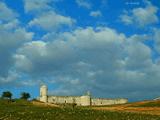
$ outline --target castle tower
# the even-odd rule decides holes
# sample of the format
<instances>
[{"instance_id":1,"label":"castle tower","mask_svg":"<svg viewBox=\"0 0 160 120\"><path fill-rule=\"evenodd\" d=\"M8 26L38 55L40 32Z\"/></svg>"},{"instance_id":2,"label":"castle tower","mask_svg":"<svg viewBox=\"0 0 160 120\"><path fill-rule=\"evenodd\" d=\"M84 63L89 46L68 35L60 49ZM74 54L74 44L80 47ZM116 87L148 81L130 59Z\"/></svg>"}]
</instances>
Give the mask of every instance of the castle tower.
<instances>
[{"instance_id":1,"label":"castle tower","mask_svg":"<svg viewBox=\"0 0 160 120\"><path fill-rule=\"evenodd\" d=\"M86 95L82 96L81 97L81 105L84 106L90 106L91 104L91 96L89 90Z\"/></svg>"},{"instance_id":2,"label":"castle tower","mask_svg":"<svg viewBox=\"0 0 160 120\"><path fill-rule=\"evenodd\" d=\"M48 99L47 95L48 89L46 85L42 85L40 88L40 101L45 102L49 101L46 99Z\"/></svg>"}]
</instances>

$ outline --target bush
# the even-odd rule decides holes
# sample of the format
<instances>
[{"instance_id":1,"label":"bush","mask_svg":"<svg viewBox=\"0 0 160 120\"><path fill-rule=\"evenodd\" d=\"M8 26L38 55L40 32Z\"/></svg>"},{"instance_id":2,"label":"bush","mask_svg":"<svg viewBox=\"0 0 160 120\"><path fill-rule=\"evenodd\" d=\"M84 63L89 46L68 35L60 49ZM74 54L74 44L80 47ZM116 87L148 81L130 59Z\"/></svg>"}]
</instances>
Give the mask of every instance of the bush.
<instances>
[{"instance_id":1,"label":"bush","mask_svg":"<svg viewBox=\"0 0 160 120\"><path fill-rule=\"evenodd\" d=\"M10 91L6 91L2 93L2 97L3 99L7 99L11 100L12 98L12 93Z\"/></svg>"},{"instance_id":2,"label":"bush","mask_svg":"<svg viewBox=\"0 0 160 120\"><path fill-rule=\"evenodd\" d=\"M22 92L21 95L21 99L28 100L30 98L30 94L25 92Z\"/></svg>"}]
</instances>

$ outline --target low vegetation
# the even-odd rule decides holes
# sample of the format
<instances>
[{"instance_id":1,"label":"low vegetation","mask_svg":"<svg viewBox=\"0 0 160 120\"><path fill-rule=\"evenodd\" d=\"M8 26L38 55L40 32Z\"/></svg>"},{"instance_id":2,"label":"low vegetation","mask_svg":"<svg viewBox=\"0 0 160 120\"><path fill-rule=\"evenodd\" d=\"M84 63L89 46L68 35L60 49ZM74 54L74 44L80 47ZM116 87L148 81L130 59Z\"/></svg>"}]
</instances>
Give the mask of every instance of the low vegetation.
<instances>
[{"instance_id":1,"label":"low vegetation","mask_svg":"<svg viewBox=\"0 0 160 120\"><path fill-rule=\"evenodd\" d=\"M7 99L11 100L12 98L12 93L9 91L5 91L4 93L3 91L1 98L6 99Z\"/></svg>"},{"instance_id":2,"label":"low vegetation","mask_svg":"<svg viewBox=\"0 0 160 120\"><path fill-rule=\"evenodd\" d=\"M26 92L22 92L20 95L20 98L16 99L12 99L12 94L10 91L6 91L4 92L3 92L1 97L0 100L0 120L160 120L160 101L149 101L125 104L123 105L113 105L109 106L93 107L95 106L89 107L78 107L74 104L55 105L53 104L46 104L42 102L36 101L38 100L31 101L27 100L30 98L30 94Z\"/></svg>"},{"instance_id":3,"label":"low vegetation","mask_svg":"<svg viewBox=\"0 0 160 120\"><path fill-rule=\"evenodd\" d=\"M23 92L22 91L21 96L20 98L26 100L28 100L30 98L30 94L25 92Z\"/></svg>"},{"instance_id":4,"label":"low vegetation","mask_svg":"<svg viewBox=\"0 0 160 120\"><path fill-rule=\"evenodd\" d=\"M124 112L118 112L99 110L94 110L90 108L86 107L74 107L76 108L68 107L55 107L45 106L39 105L41 106L34 105L30 102L23 99L16 99L18 100L13 100L13 101L9 103L5 100L0 100L0 120L24 120L160 120L160 116L154 115L140 114L136 113Z\"/></svg>"},{"instance_id":5,"label":"low vegetation","mask_svg":"<svg viewBox=\"0 0 160 120\"><path fill-rule=\"evenodd\" d=\"M133 105L131 106L138 107L160 107L160 100L156 100L154 101L147 101L143 103L137 105Z\"/></svg>"}]
</instances>

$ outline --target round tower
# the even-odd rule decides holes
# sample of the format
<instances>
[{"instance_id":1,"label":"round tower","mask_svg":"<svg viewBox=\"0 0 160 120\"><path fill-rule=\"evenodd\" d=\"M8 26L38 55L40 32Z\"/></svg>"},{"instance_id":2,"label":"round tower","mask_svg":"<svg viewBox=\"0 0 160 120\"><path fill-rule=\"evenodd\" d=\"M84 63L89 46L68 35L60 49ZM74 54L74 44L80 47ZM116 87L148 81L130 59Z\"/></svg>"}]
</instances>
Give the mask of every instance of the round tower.
<instances>
[{"instance_id":1,"label":"round tower","mask_svg":"<svg viewBox=\"0 0 160 120\"><path fill-rule=\"evenodd\" d=\"M90 106L91 104L91 97L90 92L87 92L87 94L83 96L81 96L81 105L84 106Z\"/></svg>"},{"instance_id":2,"label":"round tower","mask_svg":"<svg viewBox=\"0 0 160 120\"><path fill-rule=\"evenodd\" d=\"M47 98L48 89L46 85L42 85L40 88L40 101L45 102L47 102L48 96Z\"/></svg>"}]
</instances>

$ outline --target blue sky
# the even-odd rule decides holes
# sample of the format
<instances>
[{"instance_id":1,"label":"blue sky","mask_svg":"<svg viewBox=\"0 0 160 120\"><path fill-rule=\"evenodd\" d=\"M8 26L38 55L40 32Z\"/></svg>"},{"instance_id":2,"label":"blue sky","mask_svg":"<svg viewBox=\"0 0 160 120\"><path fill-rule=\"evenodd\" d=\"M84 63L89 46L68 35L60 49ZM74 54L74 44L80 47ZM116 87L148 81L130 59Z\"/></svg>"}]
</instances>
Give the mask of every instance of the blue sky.
<instances>
[{"instance_id":1,"label":"blue sky","mask_svg":"<svg viewBox=\"0 0 160 120\"><path fill-rule=\"evenodd\" d=\"M160 90L160 35L160 4L159 0L74 0L1 0L0 3L0 84L0 92L7 90L13 91L14 97L19 97L19 94L23 91L29 92L33 99L39 95L39 85L46 84L49 88L49 94L58 95L81 95L89 90L94 97L116 98L122 97L127 98L131 101L150 99L160 96L159 92Z\"/></svg>"}]
</instances>

